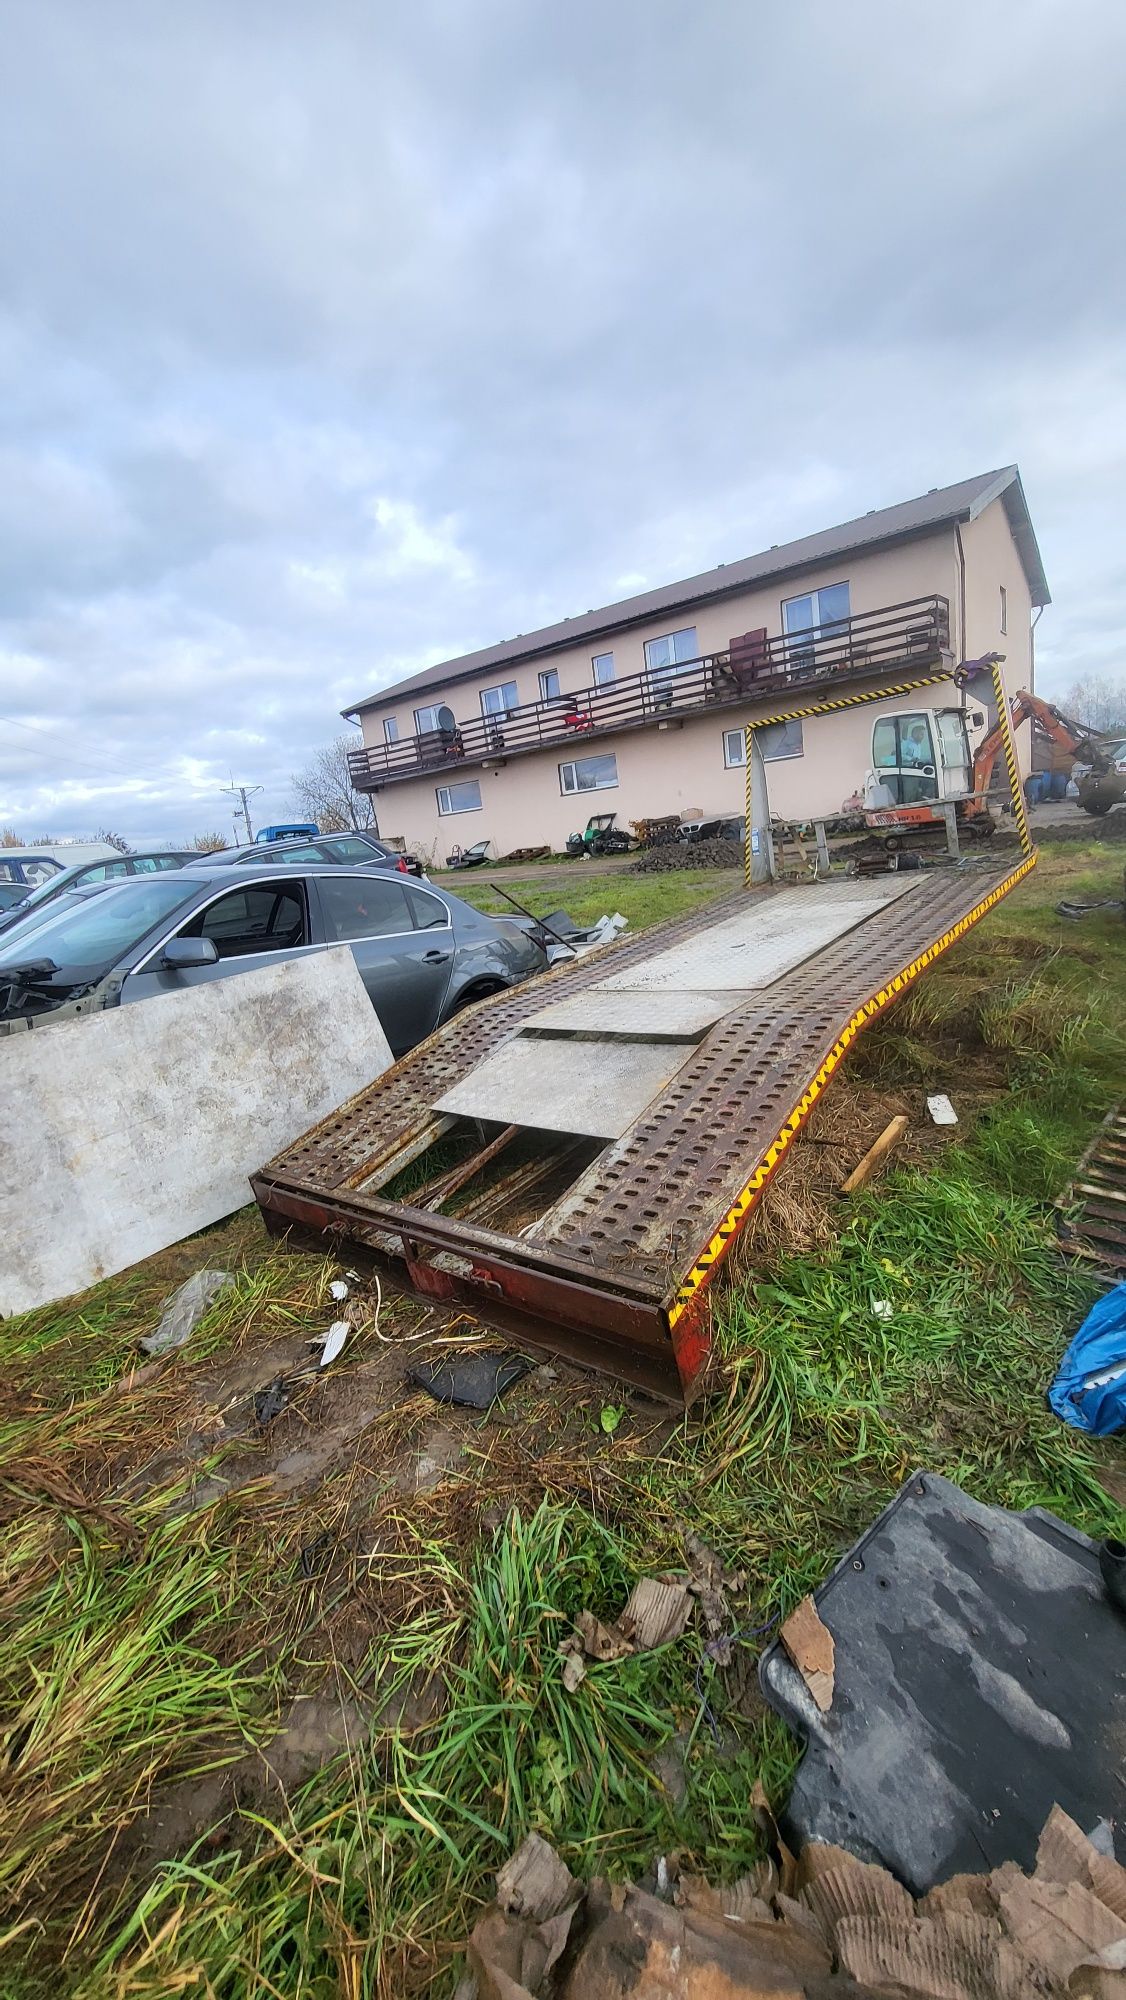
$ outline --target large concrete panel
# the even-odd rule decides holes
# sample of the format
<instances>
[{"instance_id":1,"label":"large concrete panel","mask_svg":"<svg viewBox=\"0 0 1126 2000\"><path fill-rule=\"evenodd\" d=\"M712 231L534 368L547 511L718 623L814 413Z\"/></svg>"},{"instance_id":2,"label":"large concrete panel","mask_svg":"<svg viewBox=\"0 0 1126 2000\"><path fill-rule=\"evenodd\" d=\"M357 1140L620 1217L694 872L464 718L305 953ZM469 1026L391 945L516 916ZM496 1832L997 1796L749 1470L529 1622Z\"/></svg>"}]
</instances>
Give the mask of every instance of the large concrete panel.
<instances>
[{"instance_id":1,"label":"large concrete panel","mask_svg":"<svg viewBox=\"0 0 1126 2000\"><path fill-rule=\"evenodd\" d=\"M544 1008L526 1024L522 1032L529 1036L555 1036L633 1039L645 1041L696 1041L739 1001L740 995L727 992L719 996L671 989L650 992L610 991L597 987Z\"/></svg>"},{"instance_id":2,"label":"large concrete panel","mask_svg":"<svg viewBox=\"0 0 1126 2000\"><path fill-rule=\"evenodd\" d=\"M703 932L600 982L599 993L651 992L660 990L728 992L732 994L765 988L901 896L920 890L921 876L903 874L865 882L805 886L791 899L770 898Z\"/></svg>"},{"instance_id":3,"label":"large concrete panel","mask_svg":"<svg viewBox=\"0 0 1126 2000\"><path fill-rule=\"evenodd\" d=\"M693 1052L693 1042L641 1042L618 1039L577 1043L569 1038L550 1039L517 1034L436 1102L436 1111L540 1129L601 1138L616 1138L625 1132Z\"/></svg>"},{"instance_id":4,"label":"large concrete panel","mask_svg":"<svg viewBox=\"0 0 1126 2000\"><path fill-rule=\"evenodd\" d=\"M216 1221L250 1201L249 1174L380 1075L391 1063L389 1047L348 948L341 947L6 1039L0 1052L0 1315L20 1312L71 1294Z\"/></svg>"}]
</instances>

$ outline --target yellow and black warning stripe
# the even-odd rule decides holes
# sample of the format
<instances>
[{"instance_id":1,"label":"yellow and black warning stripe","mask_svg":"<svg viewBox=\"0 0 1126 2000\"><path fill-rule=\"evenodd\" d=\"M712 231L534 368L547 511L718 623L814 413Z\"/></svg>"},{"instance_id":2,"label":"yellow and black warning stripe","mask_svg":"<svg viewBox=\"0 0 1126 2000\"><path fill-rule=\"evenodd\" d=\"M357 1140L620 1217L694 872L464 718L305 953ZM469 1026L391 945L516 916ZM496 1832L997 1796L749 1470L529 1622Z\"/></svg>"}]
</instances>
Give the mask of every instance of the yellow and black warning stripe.
<instances>
[{"instance_id":1,"label":"yellow and black warning stripe","mask_svg":"<svg viewBox=\"0 0 1126 2000\"><path fill-rule=\"evenodd\" d=\"M1008 877L857 1009L808 1084L797 1106L762 1156L751 1177L682 1282L668 1314L670 1330L706 1284L725 1255L776 1167L806 1122L816 1102L858 1034L899 997L915 978L987 913L1034 868L1037 857L1033 849Z\"/></svg>"},{"instance_id":2,"label":"yellow and black warning stripe","mask_svg":"<svg viewBox=\"0 0 1126 2000\"><path fill-rule=\"evenodd\" d=\"M1026 856L1032 853L1033 845L1019 769L1011 712L999 661L995 657L991 667L995 705L1001 729L1013 812L1022 851Z\"/></svg>"}]
</instances>

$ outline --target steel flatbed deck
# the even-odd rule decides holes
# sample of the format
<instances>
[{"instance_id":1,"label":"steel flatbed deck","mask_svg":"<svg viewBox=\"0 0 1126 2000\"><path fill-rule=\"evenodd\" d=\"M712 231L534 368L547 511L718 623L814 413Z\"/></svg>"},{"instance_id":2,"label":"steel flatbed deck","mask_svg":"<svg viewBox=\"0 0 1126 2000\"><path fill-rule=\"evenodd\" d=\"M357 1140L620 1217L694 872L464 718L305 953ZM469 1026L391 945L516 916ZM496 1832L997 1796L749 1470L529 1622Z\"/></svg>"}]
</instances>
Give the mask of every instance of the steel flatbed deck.
<instances>
[{"instance_id":1,"label":"steel flatbed deck","mask_svg":"<svg viewBox=\"0 0 1126 2000\"><path fill-rule=\"evenodd\" d=\"M858 1034L1029 872L1034 853L1004 862L978 860L888 877L740 891L695 913L604 948L459 1016L255 1176L254 1190L270 1229L298 1228L356 1245L420 1297L467 1307L522 1339L681 1403L700 1389L710 1346L710 1283L776 1168ZM528 1079L545 1076L542 1107Z\"/></svg>"}]
</instances>

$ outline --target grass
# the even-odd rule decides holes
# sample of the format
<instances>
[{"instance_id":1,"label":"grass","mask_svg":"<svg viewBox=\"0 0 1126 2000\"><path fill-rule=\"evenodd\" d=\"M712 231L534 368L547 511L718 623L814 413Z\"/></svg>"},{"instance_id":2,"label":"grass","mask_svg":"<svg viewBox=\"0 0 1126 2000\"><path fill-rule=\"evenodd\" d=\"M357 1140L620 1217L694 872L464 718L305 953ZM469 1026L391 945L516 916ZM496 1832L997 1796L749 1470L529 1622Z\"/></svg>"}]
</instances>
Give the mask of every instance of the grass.
<instances>
[{"instance_id":1,"label":"grass","mask_svg":"<svg viewBox=\"0 0 1126 2000\"><path fill-rule=\"evenodd\" d=\"M1123 1451L1057 1424L1043 1391L1092 1294L1091 1279L1056 1255L1050 1205L1123 1073L1122 921L1110 913L1067 927L1053 913L1056 899L1112 894L1122 863L1075 849L1053 856L868 1036L850 1067L858 1107L900 1090L917 1110L923 1086L949 1088L963 1119L956 1134L850 1203L822 1248L796 1255L782 1235L739 1259L716 1300L723 1373L714 1396L674 1424L632 1398L612 1438L599 1428L605 1386L571 1376L562 1393L527 1382L490 1416L462 1422L463 1455L450 1478L408 1501L390 1476L401 1441L424 1446L433 1414L404 1396L315 1490L288 1498L264 1477L192 1515L168 1511L184 1482L182 1446L212 1375L323 1322L332 1262L278 1250L246 1216L142 1270L7 1326L0 1489L9 1523L0 1577L1 2000L152 2000L173 1992L206 2000L372 2000L453 1989L458 1950L500 1862L530 1827L550 1837L576 1871L634 1874L671 1849L716 1876L737 1874L758 1851L751 1790L785 1793L798 1746L756 1701L753 1670L762 1635L829 1567L918 1464L949 1475L978 1497L1016 1508L1040 1503L1093 1535L1122 1530ZM698 1631L645 1658L592 1666L575 1695L564 1691L558 1646L579 1609L614 1614L637 1574L683 1564L690 1529L746 1578L730 1606L742 1639L726 1673L704 1656ZM352 1719L350 1747L280 1793L256 1792L244 1774L295 1693L313 1694ZM135 1389L116 1386L168 1288L204 1262L237 1270L188 1351ZM145 1854L145 1811L227 1765L238 1780L163 1859ZM675 877L625 879L673 914L698 887ZM385 1302L380 1334L416 1338L418 1309ZM598 908L627 906L616 876L591 885ZM295 1438L318 1434L317 1404L293 1417ZM373 1335L346 1368L371 1366ZM323 1573L304 1557L327 1543ZM195 1465L224 1461L218 1442Z\"/></svg>"},{"instance_id":2,"label":"grass","mask_svg":"<svg viewBox=\"0 0 1126 2000\"><path fill-rule=\"evenodd\" d=\"M527 883L514 885L511 892L530 914L549 918L554 910L565 909L578 925L594 924L601 915L621 912L634 930L685 914L740 887L739 871L678 869L655 875L632 875L628 870L592 875L584 873L581 862L573 863L573 875L551 887ZM511 906L490 890L486 870L484 880L474 876L464 883L458 879L456 893L477 908L493 914L513 914Z\"/></svg>"}]
</instances>

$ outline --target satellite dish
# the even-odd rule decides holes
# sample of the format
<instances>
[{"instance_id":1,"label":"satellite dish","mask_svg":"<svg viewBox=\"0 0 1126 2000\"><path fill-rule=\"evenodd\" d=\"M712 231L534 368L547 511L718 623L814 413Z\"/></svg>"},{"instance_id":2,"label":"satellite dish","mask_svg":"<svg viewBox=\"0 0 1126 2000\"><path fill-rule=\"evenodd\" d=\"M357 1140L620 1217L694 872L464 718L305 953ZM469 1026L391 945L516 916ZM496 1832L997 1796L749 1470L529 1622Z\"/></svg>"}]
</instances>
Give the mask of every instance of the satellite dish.
<instances>
[{"instance_id":1,"label":"satellite dish","mask_svg":"<svg viewBox=\"0 0 1126 2000\"><path fill-rule=\"evenodd\" d=\"M440 705L437 711L438 728L443 738L452 737L456 732L456 720L452 709L446 705Z\"/></svg>"}]
</instances>

